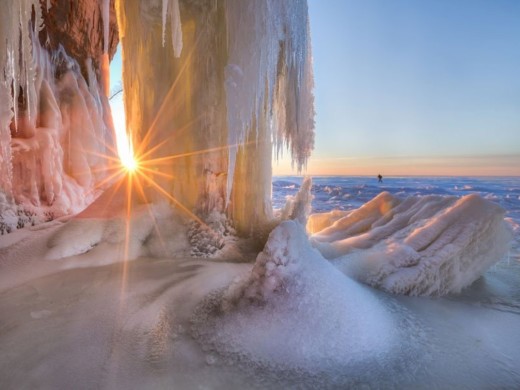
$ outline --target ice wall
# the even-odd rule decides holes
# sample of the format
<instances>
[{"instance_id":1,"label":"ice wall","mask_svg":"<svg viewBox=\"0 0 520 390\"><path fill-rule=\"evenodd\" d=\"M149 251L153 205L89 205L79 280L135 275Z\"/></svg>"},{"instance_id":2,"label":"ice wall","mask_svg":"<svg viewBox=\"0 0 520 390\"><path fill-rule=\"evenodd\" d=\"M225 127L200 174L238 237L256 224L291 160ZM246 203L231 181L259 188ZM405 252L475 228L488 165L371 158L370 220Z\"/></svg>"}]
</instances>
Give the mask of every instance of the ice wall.
<instances>
[{"instance_id":1,"label":"ice wall","mask_svg":"<svg viewBox=\"0 0 520 390\"><path fill-rule=\"evenodd\" d=\"M123 72L127 126L136 138L135 145L141 145L141 154L151 150L146 159L172 156L153 167L174 177L161 183L168 192L188 208L205 215L215 210L228 213L241 233L252 234L272 219L271 196L271 162L273 146L278 155L286 147L291 151L296 166L302 169L312 149L314 136L313 84L307 3L303 0L285 1L274 0L172 1L142 1L118 1L116 5L123 51Z\"/></svg>"},{"instance_id":2,"label":"ice wall","mask_svg":"<svg viewBox=\"0 0 520 390\"><path fill-rule=\"evenodd\" d=\"M113 145L111 128L107 121L108 103L100 88L90 60L83 65L91 76L87 82L82 75L79 64L66 53L63 47L49 51L42 48L38 36L43 27L42 10L39 1L20 0L3 5L0 27L0 147L0 191L3 195L2 215L6 214L8 207L18 213L33 214L39 218L47 219L81 210L95 198L95 186L107 175L108 159L101 156L110 154L109 148ZM8 231L17 227L13 220L3 230ZM7 224L4 217L0 224Z\"/></svg>"}]
</instances>

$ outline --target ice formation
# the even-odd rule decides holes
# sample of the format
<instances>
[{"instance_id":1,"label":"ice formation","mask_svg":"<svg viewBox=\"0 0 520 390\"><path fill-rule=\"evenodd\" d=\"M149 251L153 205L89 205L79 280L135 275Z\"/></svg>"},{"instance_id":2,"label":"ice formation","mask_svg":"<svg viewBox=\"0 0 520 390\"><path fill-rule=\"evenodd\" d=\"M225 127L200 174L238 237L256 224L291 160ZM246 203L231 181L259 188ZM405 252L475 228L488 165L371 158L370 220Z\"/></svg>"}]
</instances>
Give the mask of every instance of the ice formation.
<instances>
[{"instance_id":1,"label":"ice formation","mask_svg":"<svg viewBox=\"0 0 520 390\"><path fill-rule=\"evenodd\" d=\"M110 154L109 149L113 144L106 97L100 90L90 62L85 65L90 76L87 83L81 73L79 64L67 55L63 48L50 52L41 47L38 34L43 25L40 1L20 0L4 4L0 29L0 141L0 188L3 209L10 209L20 216L30 214L41 220L51 219L57 216L78 212L95 198L95 187L105 175L103 171L109 164L99 155ZM10 231L20 225L21 221L6 220L7 212L2 212L0 223L4 231Z\"/></svg>"},{"instance_id":2,"label":"ice formation","mask_svg":"<svg viewBox=\"0 0 520 390\"><path fill-rule=\"evenodd\" d=\"M476 195L468 195L462 198L437 196L410 197L402 200L384 192L365 205L345 215L332 212L318 217L312 216L309 223L315 233L310 237L316 248L346 274L369 285L397 294L418 295L442 295L459 292L477 279L493 264L500 260L508 251L511 233L504 219L504 210L499 206Z\"/></svg>"},{"instance_id":3,"label":"ice formation","mask_svg":"<svg viewBox=\"0 0 520 390\"><path fill-rule=\"evenodd\" d=\"M306 374L323 372L343 365L347 366L369 361L381 365L399 340L399 331L390 312L369 289L346 277L325 260L310 244L303 225L293 219L283 222L271 232L265 248L258 256L250 274L236 280L223 293L208 301L195 316L194 322L196 335L203 344L211 346L224 356L239 356L250 359L258 364L278 370L291 369L304 369Z\"/></svg>"},{"instance_id":4,"label":"ice formation","mask_svg":"<svg viewBox=\"0 0 520 390\"><path fill-rule=\"evenodd\" d=\"M312 72L306 1L302 0L234 0L212 1L166 0L117 1L125 58L125 90L129 125L142 159L162 158L154 168L173 177L160 184L186 206L204 216L207 226L195 223L167 204L136 197L129 205L125 187L111 186L88 208L65 223L61 220L15 233L0 239L0 308L2 319L0 366L3 385L8 388L74 388L85 386L96 388L276 388L355 388L368 387L415 388L419 382L441 388L518 387L518 264L490 272L490 286L472 285L472 292L445 300L422 300L385 294L357 281L397 294L440 295L462 290L505 253L509 236L501 208L472 194L463 198L427 196L399 199L384 192L358 210L309 216L312 181L305 179L297 195L289 198L260 255L252 254L251 240L237 241L236 252L221 253L222 237L232 233L226 211L241 232L254 234L273 226L270 200L272 151L288 146L298 167L303 167L313 145ZM35 35L40 25L39 1L19 0L3 5L0 27L0 198L0 228L25 225L24 206L59 214L76 212L95 197L91 190L101 181L106 163L100 156L113 144L105 95L108 83L108 0L101 0L104 37L100 76L95 72L92 59L80 65L86 69L85 81L77 65L62 48L49 53L41 49ZM217 253L217 261L192 258ZM309 241L304 224L313 235Z\"/></svg>"},{"instance_id":5,"label":"ice formation","mask_svg":"<svg viewBox=\"0 0 520 390\"><path fill-rule=\"evenodd\" d=\"M162 0L162 43L164 47L166 40L165 36L166 32L166 27L168 22L167 17L170 16L171 42L173 49L174 56L178 58L181 53L183 44L179 5L179 0Z\"/></svg>"},{"instance_id":6,"label":"ice formation","mask_svg":"<svg viewBox=\"0 0 520 390\"><path fill-rule=\"evenodd\" d=\"M312 185L312 181L310 177L305 177L299 190L295 196L291 197L292 196L287 197L285 206L281 214L281 220L285 220L289 219L297 221L303 225L305 225L310 214L312 206L311 207L312 197L311 191Z\"/></svg>"},{"instance_id":7,"label":"ice formation","mask_svg":"<svg viewBox=\"0 0 520 390\"><path fill-rule=\"evenodd\" d=\"M135 145L141 145L141 151L151 150L146 158L169 157L156 167L175 178L162 186L190 210L197 210L204 216L216 210L231 216L239 232L250 234L272 220L271 196L271 159L273 144L278 154L287 144L298 167L303 168L313 146L314 133L311 56L307 4L305 0L283 1L226 0L217 2L163 1L120 1L116 4L123 50L123 70L127 127L136 139ZM208 179L214 182L213 191L208 193ZM167 35L168 25L172 33Z\"/></svg>"}]
</instances>

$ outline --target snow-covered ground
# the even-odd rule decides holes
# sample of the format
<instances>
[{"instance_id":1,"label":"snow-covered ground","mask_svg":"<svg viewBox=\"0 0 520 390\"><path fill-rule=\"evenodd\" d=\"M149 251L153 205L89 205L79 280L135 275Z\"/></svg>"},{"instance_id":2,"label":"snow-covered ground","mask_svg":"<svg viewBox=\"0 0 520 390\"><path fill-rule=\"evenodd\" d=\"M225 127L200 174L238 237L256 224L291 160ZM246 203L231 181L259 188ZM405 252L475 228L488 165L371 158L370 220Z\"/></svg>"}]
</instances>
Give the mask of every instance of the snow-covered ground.
<instances>
[{"instance_id":1,"label":"snow-covered ground","mask_svg":"<svg viewBox=\"0 0 520 390\"><path fill-rule=\"evenodd\" d=\"M86 213L68 223L56 222L20 230L0 237L0 377L4 389L35 388L188 388L414 388L518 388L520 384L520 266L518 248L518 200L506 195L520 196L518 179L507 184L481 181L483 189L471 188L503 206L515 236L512 248L503 259L462 292L441 297L414 297L390 294L353 280L339 263L342 255L329 262L312 245L298 220L303 212L297 201L289 214L296 219L283 222L274 230L260 256L245 253L246 242L231 242L236 250L222 251L217 258L192 258L186 247L189 231L176 224L176 215L167 216L161 207L136 212L130 233L141 244L126 252L137 259L121 263L125 253L124 224L115 210L100 223L93 220L101 215ZM354 196L343 199L344 212L333 215L336 220L343 219L356 203L363 204L382 190L390 191L389 199L403 199L403 193L427 191L449 195L464 195L472 189L454 189L455 181L439 187L436 182L408 181L405 190L388 179L381 188L367 180L365 187L353 189L329 179L331 191L360 192L360 201ZM314 210L327 211L331 196L318 179L314 188ZM299 187L300 181L285 178L274 182L275 202ZM153 215L160 216L157 229L167 234L157 237L154 226L146 222ZM485 218L493 219L495 205L478 203L479 211L492 210ZM176 243L159 252L163 241ZM403 245L407 244L406 238L392 236ZM374 226L368 230L370 239L374 239ZM450 208L458 203L456 198L449 200ZM484 237L502 237L494 231ZM75 247L67 254L59 248ZM440 215L450 215L446 206Z\"/></svg>"}]
</instances>

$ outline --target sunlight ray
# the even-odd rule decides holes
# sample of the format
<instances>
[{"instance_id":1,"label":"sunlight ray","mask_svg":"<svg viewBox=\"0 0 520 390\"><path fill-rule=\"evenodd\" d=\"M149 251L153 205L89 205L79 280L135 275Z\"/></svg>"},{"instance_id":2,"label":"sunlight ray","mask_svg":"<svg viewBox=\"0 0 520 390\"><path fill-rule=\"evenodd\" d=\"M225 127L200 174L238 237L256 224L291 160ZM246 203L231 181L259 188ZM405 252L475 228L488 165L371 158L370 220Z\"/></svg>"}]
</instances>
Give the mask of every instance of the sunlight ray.
<instances>
[{"instance_id":1,"label":"sunlight ray","mask_svg":"<svg viewBox=\"0 0 520 390\"><path fill-rule=\"evenodd\" d=\"M146 166L144 165L149 165L166 162L179 158L186 157L219 151L223 150L256 143L256 141L251 141L243 144L239 144L227 145L201 150L173 155L164 157L160 157L153 159L146 160L141 162L141 165Z\"/></svg>"},{"instance_id":2,"label":"sunlight ray","mask_svg":"<svg viewBox=\"0 0 520 390\"><path fill-rule=\"evenodd\" d=\"M142 171L147 172L153 175L156 175L170 179L174 179L175 177L175 176L158 171L142 166L140 166L138 170L139 173L144 174Z\"/></svg>"},{"instance_id":3,"label":"sunlight ray","mask_svg":"<svg viewBox=\"0 0 520 390\"><path fill-rule=\"evenodd\" d=\"M136 186L137 190L140 195L144 200L146 204L147 210L153 222L154 228L160 243L164 250L166 247L166 245L157 223L157 220L152 210L151 204L149 203L146 195L144 189L140 180L136 180Z\"/></svg>"},{"instance_id":4,"label":"sunlight ray","mask_svg":"<svg viewBox=\"0 0 520 390\"><path fill-rule=\"evenodd\" d=\"M188 215L188 216L196 221L200 224L204 226L209 228L209 226L197 216L183 205L176 199L170 194L161 187L154 181L146 176L142 176L146 181L175 204L178 207Z\"/></svg>"}]
</instances>

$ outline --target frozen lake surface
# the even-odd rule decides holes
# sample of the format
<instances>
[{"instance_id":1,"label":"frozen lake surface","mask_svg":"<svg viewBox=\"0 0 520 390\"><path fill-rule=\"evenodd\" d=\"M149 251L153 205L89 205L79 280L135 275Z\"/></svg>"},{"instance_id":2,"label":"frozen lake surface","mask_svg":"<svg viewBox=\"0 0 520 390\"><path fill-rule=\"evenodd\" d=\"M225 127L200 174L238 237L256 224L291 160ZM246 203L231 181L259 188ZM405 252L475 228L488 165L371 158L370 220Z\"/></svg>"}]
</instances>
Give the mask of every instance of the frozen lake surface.
<instances>
[{"instance_id":1,"label":"frozen lake surface","mask_svg":"<svg viewBox=\"0 0 520 390\"><path fill-rule=\"evenodd\" d=\"M520 257L520 177L393 177L383 178L383 183L378 183L377 177L323 176L312 177L313 183L312 193L314 197L312 204L312 213L336 210L352 210L361 206L382 191L386 191L398 197L434 195L448 196L452 195L461 197L470 194L477 194L499 205L506 210L506 217L515 231L515 238L510 256L518 261ZM273 178L273 207L280 208L285 204L286 196L293 195L298 191L303 179L296 176L279 176Z\"/></svg>"},{"instance_id":2,"label":"frozen lake surface","mask_svg":"<svg viewBox=\"0 0 520 390\"><path fill-rule=\"evenodd\" d=\"M270 294L255 288L255 280L241 290L253 266L254 255L227 259L161 258L142 257L127 263L74 267L85 255L51 261L42 259L48 240L62 225L54 223L42 228L20 231L0 238L0 388L148 389L339 388L410 389L423 388L456 389L520 388L520 258L519 253L520 179L385 178L383 185L371 178L315 178L313 211L348 210L357 208L384 190L399 197L434 194L460 196L475 192L507 209L506 217L514 231L514 242L509 254L463 292L438 298L398 296L380 291L350 279L325 260L302 239L295 224L286 224L280 235L286 242L290 262L273 283L282 282L283 289ZM274 206L281 207L287 195L294 195L302 180L298 178L285 177L273 179ZM265 251L265 269L269 270L280 244L273 241Z\"/></svg>"}]
</instances>

